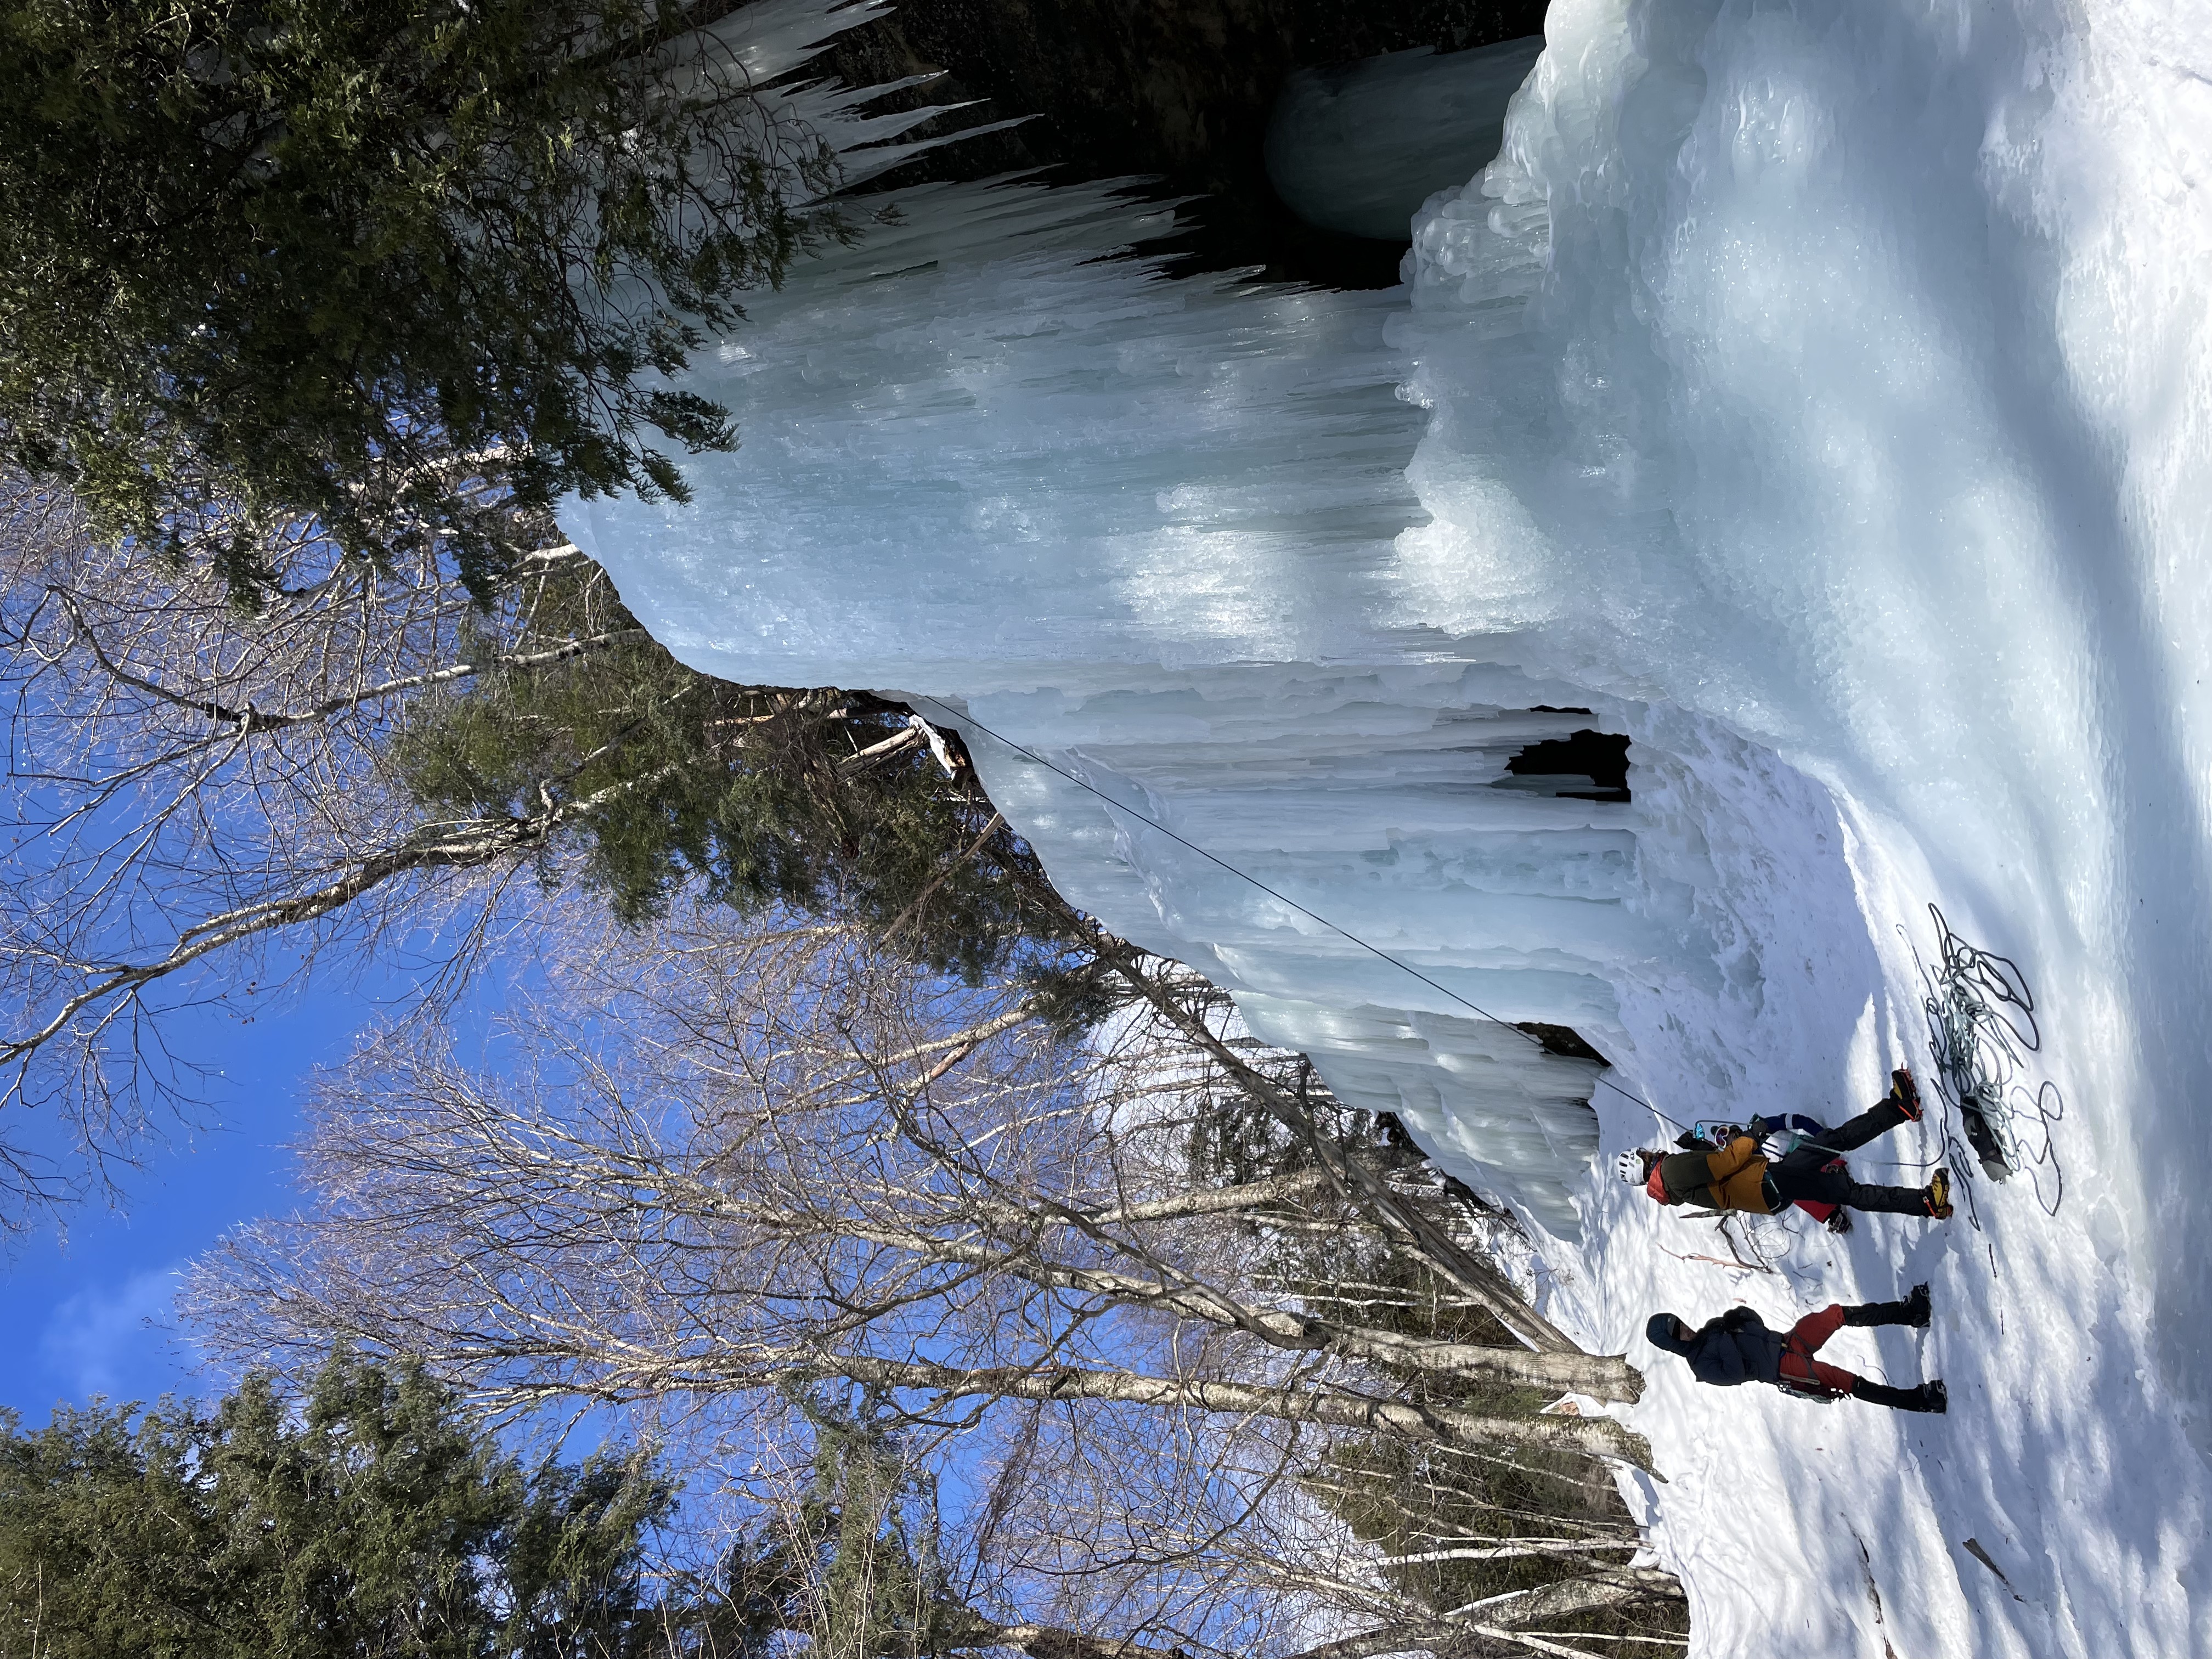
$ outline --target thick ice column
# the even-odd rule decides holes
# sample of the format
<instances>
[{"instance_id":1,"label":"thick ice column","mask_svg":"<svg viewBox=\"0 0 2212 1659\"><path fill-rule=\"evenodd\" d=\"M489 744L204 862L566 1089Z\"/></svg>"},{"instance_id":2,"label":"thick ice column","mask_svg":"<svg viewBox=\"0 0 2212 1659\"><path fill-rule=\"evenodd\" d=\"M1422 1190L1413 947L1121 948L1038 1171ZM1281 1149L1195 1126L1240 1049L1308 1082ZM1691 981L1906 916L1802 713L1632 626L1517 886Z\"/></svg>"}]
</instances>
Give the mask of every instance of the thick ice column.
<instances>
[{"instance_id":1,"label":"thick ice column","mask_svg":"<svg viewBox=\"0 0 2212 1659\"><path fill-rule=\"evenodd\" d=\"M1639 735L1636 763L1669 810L1559 799L1498 787L1516 750L1642 706L1577 680L1492 666L1562 603L1541 539L1515 544L1516 519L1450 481L1407 471L1428 416L1398 394L1412 360L1387 337L1401 296L1285 292L1220 279L1169 283L1141 261L1103 258L1158 228L1158 210L1101 191L969 187L910 191L901 220L810 266L693 369L693 383L736 412L744 447L690 464L693 502L571 502L562 523L611 572L640 619L693 666L744 682L873 686L945 700L1091 783L1122 809L970 733L987 783L1069 895L1150 948L1183 958L1249 999L1255 1025L1310 1051L1346 1097L1399 1114L1470 1182L1519 1200L1548 1227L1571 1231L1595 1145L1587 1073L1474 1013L1575 1026L1650 1089L1661 1059L1714 1091L1742 1077L1740 1035L1759 1013L1759 956L1730 913L1710 851L1734 802L1668 770L1676 733ZM1433 986L1261 893L1147 824L1166 825L1435 981ZM1599 707L1599 716L1535 713L1535 705ZM1482 534L1453 552L1472 512ZM1417 484L1452 517L1424 514Z\"/></svg>"},{"instance_id":2,"label":"thick ice column","mask_svg":"<svg viewBox=\"0 0 2212 1659\"><path fill-rule=\"evenodd\" d=\"M1000 693L923 704L939 719L957 714L992 797L1038 848L1060 890L1124 937L1191 963L1233 992L1255 1033L1305 1053L1348 1103L1399 1115L1450 1170L1479 1188L1510 1195L1555 1233L1577 1234L1572 1191L1589 1176L1599 1127L1588 1103L1598 1066L1548 1054L1513 1021L1571 1024L1625 1053L1615 979L1655 982L1702 951L1696 925L1650 905L1638 842L1643 822L1633 805L1529 793L1506 770L1518 750L1591 724L1589 714L1534 709L1562 689L1463 664L1377 671L1229 664L1153 673L1116 687Z\"/></svg>"},{"instance_id":3,"label":"thick ice column","mask_svg":"<svg viewBox=\"0 0 2212 1659\"><path fill-rule=\"evenodd\" d=\"M1099 258L1147 233L1157 210L1097 191L1021 187L913 191L900 221L759 301L744 332L696 366L694 383L734 409L744 448L691 464L692 503L573 502L562 519L657 636L694 665L739 681L884 687L943 700L1097 787L1103 799L970 731L987 784L1070 896L1132 939L1193 963L1248 1000L1255 1026L1309 1051L1346 1098L1399 1115L1470 1182L1519 1200L1550 1228L1570 1232L1596 1143L1588 1072L1474 1012L1575 1026L1626 1065L1640 1058L1620 993L1723 994L1709 920L1684 895L1702 881L1678 826L1653 866L1642 809L1501 788L1516 751L1602 718L1534 708L1592 704L1582 687L1470 661L1476 653L1431 624L1424 565L1406 550L1425 520L1406 471L1426 417L1397 394L1409 360L1384 338L1396 295L1295 294L1224 281L1163 283L1142 262ZM1278 902L1147 824L1167 826L1436 981L1434 986Z\"/></svg>"},{"instance_id":4,"label":"thick ice column","mask_svg":"<svg viewBox=\"0 0 2212 1659\"><path fill-rule=\"evenodd\" d=\"M924 685L956 692L1079 681L1088 665L1288 660L1401 655L1438 643L1391 604L1396 535L1421 514L1404 471L1424 420L1396 392L1407 364L1382 339L1394 295L1262 289L1230 277L1165 283L1147 262L1109 257L1167 228L1163 210L1094 187L920 189L898 198L903 220L811 264L781 292L758 296L738 336L695 361L689 383L732 408L744 446L736 456L688 463L696 503L576 502L562 517L606 562L656 635L696 666L752 683Z\"/></svg>"}]
</instances>

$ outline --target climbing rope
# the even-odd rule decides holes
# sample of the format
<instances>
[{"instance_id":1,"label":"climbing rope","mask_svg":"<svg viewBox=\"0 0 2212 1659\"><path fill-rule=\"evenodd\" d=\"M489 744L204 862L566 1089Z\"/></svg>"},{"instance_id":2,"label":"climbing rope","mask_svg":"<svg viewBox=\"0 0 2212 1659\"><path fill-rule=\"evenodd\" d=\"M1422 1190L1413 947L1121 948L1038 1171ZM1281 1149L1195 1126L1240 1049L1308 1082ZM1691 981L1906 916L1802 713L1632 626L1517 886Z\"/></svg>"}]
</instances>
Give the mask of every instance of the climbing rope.
<instances>
[{"instance_id":1,"label":"climbing rope","mask_svg":"<svg viewBox=\"0 0 2212 1659\"><path fill-rule=\"evenodd\" d=\"M2015 1081L2028 1055L2040 1049L2033 997L2015 963L1966 942L1949 929L1939 908L1930 904L1939 936L1939 963L1932 970L1913 951L1926 990L1923 1003L1936 1065L1935 1085L1943 1105L1943 1152L1928 1160L1866 1160L1898 1168L1923 1168L1948 1161L1967 1200L1970 1223L1981 1228L1966 1167L1967 1148L1954 1132L1968 1099L1977 1102L2013 1170L2027 1171L2046 1213L2055 1214L2063 1196L2063 1175L2051 1145L2051 1127L2063 1116L2063 1099L2055 1085L2045 1080L2033 1095ZM970 714L955 711L936 698L913 694L938 709L949 723L970 726L1122 813L1413 978L1462 1007L1544 1049L1542 1039L1492 1012L1411 964L1374 945L1024 745L1001 734ZM1601 1072L1594 1080L1676 1130L1690 1133L1689 1127ZM2045 1196L2043 1170L2052 1182Z\"/></svg>"},{"instance_id":2,"label":"climbing rope","mask_svg":"<svg viewBox=\"0 0 2212 1659\"><path fill-rule=\"evenodd\" d=\"M1400 958L1368 942L1151 817L1138 811L1038 753L1000 734L969 714L955 712L939 700L919 694L909 694L936 707L951 724L972 726L1018 755L1043 767L1149 829L1164 836L1376 957L1401 970L1479 1017L1512 1031L1539 1049L1544 1049L1543 1039L1492 1013ZM1686 1133L1688 1127L1600 1072L1595 1081L1648 1111L1666 1124Z\"/></svg>"},{"instance_id":3,"label":"climbing rope","mask_svg":"<svg viewBox=\"0 0 2212 1659\"><path fill-rule=\"evenodd\" d=\"M2011 1172L2026 1174L2045 1214L2056 1216L2063 1195L2063 1173L2055 1151L2051 1127L2063 1118L2064 1099L2056 1083L2045 1079L2031 1091L2021 1079L2030 1057L2041 1050L2033 995L2016 963L1974 945L1954 933L1938 906L1929 906L1939 940L1933 966L1913 952L1924 987L1923 1006L1936 1069L1935 1081L1944 1104L1945 1153L1968 1201L1969 1220L1980 1230L1969 1164L1999 1179L1984 1161L1985 1147L1969 1147L1958 1135L1972 1136L1966 1121L1969 1110L1980 1119Z\"/></svg>"}]
</instances>

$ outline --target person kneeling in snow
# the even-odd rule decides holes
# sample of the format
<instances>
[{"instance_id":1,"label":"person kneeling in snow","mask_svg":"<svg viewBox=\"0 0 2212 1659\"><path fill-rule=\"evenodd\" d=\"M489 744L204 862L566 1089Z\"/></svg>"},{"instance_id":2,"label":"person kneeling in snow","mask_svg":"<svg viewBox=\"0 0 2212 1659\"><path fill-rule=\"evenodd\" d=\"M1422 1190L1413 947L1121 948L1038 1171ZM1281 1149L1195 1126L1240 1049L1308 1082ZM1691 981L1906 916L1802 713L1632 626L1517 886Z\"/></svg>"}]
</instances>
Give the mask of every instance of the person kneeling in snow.
<instances>
[{"instance_id":1,"label":"person kneeling in snow","mask_svg":"<svg viewBox=\"0 0 2212 1659\"><path fill-rule=\"evenodd\" d=\"M1760 1214L1771 1214L1804 1199L1869 1212L1928 1215L1942 1220L1952 1215L1947 1173L1940 1167L1926 1188L1865 1185L1850 1177L1841 1155L1922 1115L1917 1091L1909 1069L1893 1072L1892 1091L1871 1109L1770 1164L1759 1146L1769 1125L1754 1116L1746 1131L1714 1152L1667 1153L1642 1148L1623 1153L1618 1166L1623 1179L1641 1186L1662 1205L1688 1204Z\"/></svg>"},{"instance_id":2,"label":"person kneeling in snow","mask_svg":"<svg viewBox=\"0 0 2212 1659\"><path fill-rule=\"evenodd\" d=\"M1646 1325L1646 1338L1654 1346L1684 1356L1699 1382L1731 1387L1754 1379L1825 1402L1847 1395L1899 1410L1942 1413L1948 1409L1948 1392L1941 1380L1929 1380L1912 1389L1899 1389L1869 1381L1814 1357L1841 1326L1904 1325L1923 1328L1929 1322L1929 1289L1922 1284L1905 1301L1847 1307L1836 1304L1802 1319L1785 1334L1769 1329L1753 1310L1739 1305L1693 1330L1671 1313L1655 1313Z\"/></svg>"}]
</instances>

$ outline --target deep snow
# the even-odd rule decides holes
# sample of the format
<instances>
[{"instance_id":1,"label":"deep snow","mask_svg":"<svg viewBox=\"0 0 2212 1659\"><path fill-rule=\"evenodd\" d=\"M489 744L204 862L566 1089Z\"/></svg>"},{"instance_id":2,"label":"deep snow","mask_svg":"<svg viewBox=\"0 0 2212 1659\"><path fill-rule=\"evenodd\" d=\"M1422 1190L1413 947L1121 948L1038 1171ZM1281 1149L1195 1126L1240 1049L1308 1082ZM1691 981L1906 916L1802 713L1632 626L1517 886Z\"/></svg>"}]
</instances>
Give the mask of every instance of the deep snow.
<instances>
[{"instance_id":1,"label":"deep snow","mask_svg":"<svg viewBox=\"0 0 2212 1659\"><path fill-rule=\"evenodd\" d=\"M2203 276L2212 252L2212 19L2198 3L1558 2L1498 163L1423 210L1405 292L1329 296L1154 281L1141 262L1085 263L1142 234L1144 211L1089 189L915 191L905 218L754 307L752 325L694 373L744 424L735 459L694 464L695 505L574 504L563 520L679 656L736 678L901 689L963 714L986 783L1079 903L1232 986L1256 1030L1311 1052L1340 1092L1399 1111L1442 1158L1549 1231L1544 1291L1554 1318L1651 1368L1634 1413L1668 1481L1646 1486L1658 1548L1690 1589L1701 1653L2209 1653L2207 1373L2212 718L2207 691L2212 366ZM1778 1272L1738 1270L1712 1227L1668 1217L1607 1174L1614 1151L1657 1133L1642 1109L1524 1042L1145 826L1163 823L1501 1017L1571 1024L1616 1060L1616 1079L1671 1116L1857 1110L1900 1058L1929 1066L1914 951L1932 951L1931 901L1964 936L2014 957L2039 996L2045 1046L2027 1076L2063 1091L2063 1202L2051 1217L2025 1180L1975 1190L1980 1227L1871 1217L1840 1240L1796 1219L1756 1231ZM1937 1300L1931 1334L1845 1332L1828 1357L1953 1389L1944 1419L1698 1388L1637 1334L1656 1306L1698 1320L1741 1298L1778 1324L1831 1298L1886 1297L1927 1278ZM1634 738L1628 805L1495 788L1515 748L1589 723ZM1917 1182L1941 1143L1922 1130L1868 1148L1862 1174ZM982 731L999 732L1122 804L1114 808Z\"/></svg>"}]
</instances>

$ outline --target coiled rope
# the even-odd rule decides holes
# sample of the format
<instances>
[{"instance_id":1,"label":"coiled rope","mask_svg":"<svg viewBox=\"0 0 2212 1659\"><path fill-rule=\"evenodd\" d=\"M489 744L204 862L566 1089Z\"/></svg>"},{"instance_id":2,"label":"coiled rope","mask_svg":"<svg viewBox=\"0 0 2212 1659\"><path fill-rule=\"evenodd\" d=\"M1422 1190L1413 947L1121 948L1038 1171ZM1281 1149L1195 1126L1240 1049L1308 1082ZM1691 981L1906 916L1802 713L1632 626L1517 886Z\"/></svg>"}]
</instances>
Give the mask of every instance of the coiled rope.
<instances>
[{"instance_id":1,"label":"coiled rope","mask_svg":"<svg viewBox=\"0 0 2212 1659\"><path fill-rule=\"evenodd\" d=\"M1954 1132L1954 1120L1971 1098L2014 1171L2026 1175L2045 1213L2055 1217L2063 1198L2063 1176L2053 1144L2052 1127L2063 1119L2065 1103L2058 1086L2046 1078L2031 1091L2021 1078L2042 1045L2033 992L2014 961L1972 945L1952 931L1938 906L1929 906L1938 939L1936 962L1931 966L1913 950L1924 988L1923 1006L1936 1069L1936 1082L1945 1105L1945 1153L1967 1197L1970 1221L1981 1228L1972 1190L1972 1169L1979 1160Z\"/></svg>"}]
</instances>

